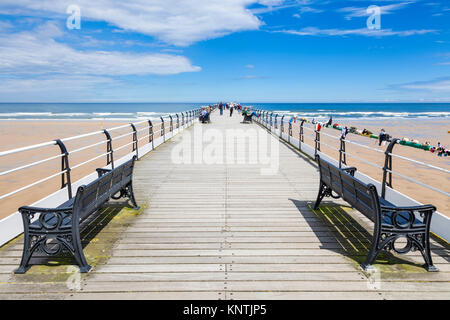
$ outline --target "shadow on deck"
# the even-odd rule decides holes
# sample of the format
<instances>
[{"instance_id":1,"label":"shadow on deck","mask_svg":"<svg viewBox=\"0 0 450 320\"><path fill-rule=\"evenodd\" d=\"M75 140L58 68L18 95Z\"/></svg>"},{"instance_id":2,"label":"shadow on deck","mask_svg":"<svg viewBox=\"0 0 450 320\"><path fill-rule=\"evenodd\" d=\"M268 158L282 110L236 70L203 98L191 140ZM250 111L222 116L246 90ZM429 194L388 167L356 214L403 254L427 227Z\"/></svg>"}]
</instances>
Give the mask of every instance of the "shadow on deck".
<instances>
[{"instance_id":1,"label":"shadow on deck","mask_svg":"<svg viewBox=\"0 0 450 320\"><path fill-rule=\"evenodd\" d=\"M318 210L312 209L311 203L304 201L300 201L293 199L288 199L293 202L298 209L308 207L326 227L327 226L341 248L336 249L330 248L325 240L322 229L318 230L316 225L310 224L311 228L321 243L323 249L332 250L343 255L349 259L356 268L360 269L360 264L364 262L369 252L372 239L372 233L362 226L360 221L357 221L344 207L329 201L323 202ZM397 254L387 251L382 251L378 256L374 265L380 272L397 273L407 271L413 273L427 273L422 264L414 262L408 259L408 255L399 257ZM450 258L448 254L449 245L433 236L433 240L438 243L431 246L433 256L438 256L448 262ZM423 259L419 255L418 259Z\"/></svg>"}]
</instances>

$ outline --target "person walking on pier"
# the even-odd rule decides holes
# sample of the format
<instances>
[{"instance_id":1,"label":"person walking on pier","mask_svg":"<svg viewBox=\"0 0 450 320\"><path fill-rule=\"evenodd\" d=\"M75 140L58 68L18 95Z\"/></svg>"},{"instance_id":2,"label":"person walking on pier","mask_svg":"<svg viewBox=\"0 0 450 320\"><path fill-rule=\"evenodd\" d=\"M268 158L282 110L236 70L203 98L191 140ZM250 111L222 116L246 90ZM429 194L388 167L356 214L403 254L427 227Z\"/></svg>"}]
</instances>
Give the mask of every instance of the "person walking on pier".
<instances>
[{"instance_id":1,"label":"person walking on pier","mask_svg":"<svg viewBox=\"0 0 450 320\"><path fill-rule=\"evenodd\" d=\"M221 101L219 104L220 115L222 116L223 114L223 109L224 107Z\"/></svg>"},{"instance_id":2,"label":"person walking on pier","mask_svg":"<svg viewBox=\"0 0 450 320\"><path fill-rule=\"evenodd\" d=\"M232 106L230 106L230 117L232 117L234 107Z\"/></svg>"}]
</instances>

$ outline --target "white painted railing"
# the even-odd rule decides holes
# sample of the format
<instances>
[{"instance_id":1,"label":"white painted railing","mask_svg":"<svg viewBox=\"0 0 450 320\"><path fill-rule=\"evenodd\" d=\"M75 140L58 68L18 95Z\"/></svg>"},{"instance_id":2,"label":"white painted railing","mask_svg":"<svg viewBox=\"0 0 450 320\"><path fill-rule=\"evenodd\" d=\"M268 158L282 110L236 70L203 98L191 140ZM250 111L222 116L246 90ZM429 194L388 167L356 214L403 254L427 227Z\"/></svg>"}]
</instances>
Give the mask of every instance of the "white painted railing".
<instances>
[{"instance_id":1,"label":"white painted railing","mask_svg":"<svg viewBox=\"0 0 450 320\"><path fill-rule=\"evenodd\" d=\"M290 144L313 158L318 154L335 165L341 167L347 161L342 161L343 155L351 157L383 171L383 181L378 181L369 176L358 171L354 175L365 183L373 183L377 188L378 193L390 202L398 206L413 206L423 204L402 193L392 188L392 175L396 175L413 183L450 198L450 194L443 190L429 185L400 173L392 170L392 157L394 157L420 165L439 172L439 174L450 174L449 170L399 155L393 154L392 150L394 145L398 143L398 139L393 139L385 151L378 150L351 140L347 138L343 139L339 137L335 136L309 128L299 121L299 136L295 138L292 134L292 129L293 123L288 121L284 121L284 117L281 117L275 113L263 110L255 110L259 117L253 117L257 122ZM431 228L431 232L450 243L450 218L439 212L435 212L432 219ZM356 145L381 154L386 158L384 167L376 164L368 160L345 151L345 143ZM320 134L339 141L344 140L344 148L341 143L339 148L330 145L320 141ZM324 145L333 150L339 152L339 161L321 151L320 150L320 145ZM304 133L304 129L315 135L313 147L303 141Z\"/></svg>"},{"instance_id":2,"label":"white painted railing","mask_svg":"<svg viewBox=\"0 0 450 320\"><path fill-rule=\"evenodd\" d=\"M12 173L33 167L60 158L62 159L62 167L60 171L28 184L7 193L0 194L0 206L2 200L30 189L58 176L62 176L62 184L59 190L31 204L27 203L18 203L18 207L24 205L44 207L55 207L71 198L79 186L86 184L96 179L98 175L95 171L75 182L71 182L70 171L76 169L101 158L106 158L106 168L112 168L125 162L135 155L140 158L161 144L197 121L200 113L200 108L188 111L160 117L160 121L154 124L149 120L137 122L66 138L0 152L0 158L33 150L37 150L47 147L56 145L60 147L61 154L53 156L0 172L0 179ZM23 232L23 227L21 215L17 211L0 220L0 246L12 239ZM100 145L106 145L106 152L70 167L69 160L72 155ZM94 136L96 135L105 135L105 140L81 147L70 151L66 149L65 143ZM113 153L133 145L131 152L118 159L114 159ZM110 133L122 129L131 127L133 131L111 138ZM116 148L112 148L112 141L124 140L123 144ZM149 124L137 130L135 125ZM142 136L137 135L145 130L149 133ZM159 132L159 137L154 140L155 132ZM147 139L147 143L142 145L143 139ZM131 142L126 138L131 138Z\"/></svg>"}]
</instances>

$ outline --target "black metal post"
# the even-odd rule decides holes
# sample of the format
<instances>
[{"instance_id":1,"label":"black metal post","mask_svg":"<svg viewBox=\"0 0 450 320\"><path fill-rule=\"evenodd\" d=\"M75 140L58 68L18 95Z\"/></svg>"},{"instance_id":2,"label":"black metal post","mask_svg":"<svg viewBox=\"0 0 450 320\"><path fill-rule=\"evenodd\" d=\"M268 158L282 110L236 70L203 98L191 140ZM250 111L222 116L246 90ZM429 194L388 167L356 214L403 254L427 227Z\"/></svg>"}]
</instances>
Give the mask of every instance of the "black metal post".
<instances>
[{"instance_id":1,"label":"black metal post","mask_svg":"<svg viewBox=\"0 0 450 320\"><path fill-rule=\"evenodd\" d=\"M170 123L169 128L170 132L173 132L173 119L171 115L169 115L170 121Z\"/></svg>"},{"instance_id":2,"label":"black metal post","mask_svg":"<svg viewBox=\"0 0 450 320\"><path fill-rule=\"evenodd\" d=\"M131 126L133 130L133 151L137 152L136 153L136 159L138 159L138 146L137 131L135 125L132 123L130 123Z\"/></svg>"},{"instance_id":3,"label":"black metal post","mask_svg":"<svg viewBox=\"0 0 450 320\"><path fill-rule=\"evenodd\" d=\"M346 156L345 141L345 137L341 137L340 140L339 158L339 168L342 168L342 164L343 164L347 165L346 160Z\"/></svg>"},{"instance_id":4,"label":"black metal post","mask_svg":"<svg viewBox=\"0 0 450 320\"><path fill-rule=\"evenodd\" d=\"M185 121L185 117L183 112L181 112L182 120L182 125L181 123L182 127L184 127Z\"/></svg>"},{"instance_id":5,"label":"black metal post","mask_svg":"<svg viewBox=\"0 0 450 320\"><path fill-rule=\"evenodd\" d=\"M278 128L277 121L278 114L275 115L275 119L274 126L276 130Z\"/></svg>"},{"instance_id":6,"label":"black metal post","mask_svg":"<svg viewBox=\"0 0 450 320\"><path fill-rule=\"evenodd\" d=\"M290 144L290 138L292 135L292 124L293 123L289 122L288 133L288 141Z\"/></svg>"},{"instance_id":7,"label":"black metal post","mask_svg":"<svg viewBox=\"0 0 450 320\"><path fill-rule=\"evenodd\" d=\"M67 171L62 173L61 180L62 181L61 188L62 189L67 186L69 199L73 198L72 197L72 193L71 180L70 174L71 170L69 164L69 157L68 159L69 154L63 142L59 139L56 139L58 140L54 140L59 147L61 152L61 154L65 155L61 158L61 171Z\"/></svg>"},{"instance_id":8,"label":"black metal post","mask_svg":"<svg viewBox=\"0 0 450 320\"><path fill-rule=\"evenodd\" d=\"M385 152L385 163L383 169L383 173L382 190L381 195L384 200L385 197L386 189L386 185L393 189L392 180L392 172L388 172L388 171L392 171L392 157L391 155L394 145L400 141L400 139L395 138L393 139L392 139Z\"/></svg>"},{"instance_id":9,"label":"black metal post","mask_svg":"<svg viewBox=\"0 0 450 320\"><path fill-rule=\"evenodd\" d=\"M180 128L179 127L179 117L177 113L175 114L177 118L176 129Z\"/></svg>"},{"instance_id":10,"label":"black metal post","mask_svg":"<svg viewBox=\"0 0 450 320\"><path fill-rule=\"evenodd\" d=\"M304 127L303 127L305 120L302 120L300 125L299 132L299 150L301 150L301 145L303 141L304 143Z\"/></svg>"},{"instance_id":11,"label":"black metal post","mask_svg":"<svg viewBox=\"0 0 450 320\"><path fill-rule=\"evenodd\" d=\"M111 164L111 169L114 169L113 149L112 146L112 139L110 133L105 129L104 128L104 133L107 139L107 165Z\"/></svg>"},{"instance_id":12,"label":"black metal post","mask_svg":"<svg viewBox=\"0 0 450 320\"><path fill-rule=\"evenodd\" d=\"M152 121L150 120L148 120L149 126L149 144L151 141L152 145L152 151L154 148L154 137Z\"/></svg>"},{"instance_id":13,"label":"black metal post","mask_svg":"<svg viewBox=\"0 0 450 320\"><path fill-rule=\"evenodd\" d=\"M161 121L161 125L160 134L162 138L163 136L163 141L165 141L165 132L164 123L164 119L161 117L160 116Z\"/></svg>"},{"instance_id":14,"label":"black metal post","mask_svg":"<svg viewBox=\"0 0 450 320\"><path fill-rule=\"evenodd\" d=\"M316 135L315 140L315 157L317 154L319 150L320 152L320 132L316 130L315 131Z\"/></svg>"},{"instance_id":15,"label":"black metal post","mask_svg":"<svg viewBox=\"0 0 450 320\"><path fill-rule=\"evenodd\" d=\"M284 134L284 119L285 115L284 114L281 118L280 123L280 135L281 137L283 132Z\"/></svg>"}]
</instances>

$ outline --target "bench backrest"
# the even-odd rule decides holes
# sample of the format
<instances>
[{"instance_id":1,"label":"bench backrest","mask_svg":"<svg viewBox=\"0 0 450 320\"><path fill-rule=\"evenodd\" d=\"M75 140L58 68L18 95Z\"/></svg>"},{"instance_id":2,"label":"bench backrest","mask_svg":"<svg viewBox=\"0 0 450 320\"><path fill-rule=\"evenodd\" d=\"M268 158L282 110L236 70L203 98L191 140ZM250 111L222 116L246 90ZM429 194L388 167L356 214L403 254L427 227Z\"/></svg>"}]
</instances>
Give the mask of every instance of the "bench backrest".
<instances>
[{"instance_id":1,"label":"bench backrest","mask_svg":"<svg viewBox=\"0 0 450 320\"><path fill-rule=\"evenodd\" d=\"M368 218L374 222L378 222L381 218L380 204L376 188L373 184L366 184L356 178L338 167L323 159L318 155L317 157L319 166L321 183L323 183L346 201L356 209L362 213Z\"/></svg>"},{"instance_id":2,"label":"bench backrest","mask_svg":"<svg viewBox=\"0 0 450 320\"><path fill-rule=\"evenodd\" d=\"M80 186L75 197L73 214L79 217L77 219L73 219L73 221L81 221L95 211L111 198L112 196L130 183L132 178L134 163L136 156L98 178L87 185Z\"/></svg>"}]
</instances>

